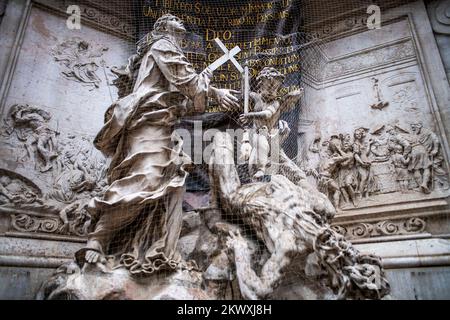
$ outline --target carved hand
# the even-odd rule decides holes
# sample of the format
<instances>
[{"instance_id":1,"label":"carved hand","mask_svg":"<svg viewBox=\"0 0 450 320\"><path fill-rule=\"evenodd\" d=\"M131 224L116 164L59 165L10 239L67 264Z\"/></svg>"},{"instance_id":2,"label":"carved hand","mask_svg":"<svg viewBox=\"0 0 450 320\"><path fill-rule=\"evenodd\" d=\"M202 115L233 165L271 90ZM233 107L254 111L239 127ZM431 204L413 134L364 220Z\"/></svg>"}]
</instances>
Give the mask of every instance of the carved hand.
<instances>
[{"instance_id":1,"label":"carved hand","mask_svg":"<svg viewBox=\"0 0 450 320\"><path fill-rule=\"evenodd\" d=\"M239 117L239 122L243 125L248 125L249 123L250 118L249 114L241 114Z\"/></svg>"},{"instance_id":2,"label":"carved hand","mask_svg":"<svg viewBox=\"0 0 450 320\"><path fill-rule=\"evenodd\" d=\"M284 120L280 120L279 123L279 129L282 136L288 135L291 131L291 130L288 123Z\"/></svg>"},{"instance_id":3,"label":"carved hand","mask_svg":"<svg viewBox=\"0 0 450 320\"><path fill-rule=\"evenodd\" d=\"M239 107L238 101L239 102L238 98L233 95L234 94L238 94L241 92L234 90L212 88L213 96L219 103L224 109L226 111L230 111L237 110Z\"/></svg>"}]
</instances>

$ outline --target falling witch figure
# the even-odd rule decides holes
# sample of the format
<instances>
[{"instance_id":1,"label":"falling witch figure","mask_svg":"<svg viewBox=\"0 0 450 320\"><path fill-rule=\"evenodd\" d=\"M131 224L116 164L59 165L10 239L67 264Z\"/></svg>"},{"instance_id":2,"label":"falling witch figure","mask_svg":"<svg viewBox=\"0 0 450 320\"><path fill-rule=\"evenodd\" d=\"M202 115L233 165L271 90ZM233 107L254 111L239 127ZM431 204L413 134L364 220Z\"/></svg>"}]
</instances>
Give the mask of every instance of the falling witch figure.
<instances>
[{"instance_id":1,"label":"falling witch figure","mask_svg":"<svg viewBox=\"0 0 450 320\"><path fill-rule=\"evenodd\" d=\"M240 116L240 121L246 125L251 119L256 133L253 137L251 145L251 151L248 147L242 155L243 160L249 160L249 174L253 175L253 179L258 180L264 177L267 168L269 164L269 156L271 151L274 152L270 147L277 143L281 144L291 131L286 121L279 119L281 114L295 106L303 94L303 89L297 90L280 97L279 91L284 80L284 76L278 71L272 67L264 67L256 78L257 84L257 92L250 92L250 97L253 101L253 112L245 113ZM245 135L243 142L250 142L247 140L249 135Z\"/></svg>"},{"instance_id":2,"label":"falling witch figure","mask_svg":"<svg viewBox=\"0 0 450 320\"><path fill-rule=\"evenodd\" d=\"M134 65L140 65L132 92L115 102L106 112L104 125L94 141L95 146L112 159L107 173L109 185L102 198L93 198L87 208L96 222L94 231L88 235L87 246L76 253L76 259L79 265L94 264L104 269L102 265L112 260L112 267L125 267L134 275L146 275L162 269L175 269L186 266L176 248L182 225L182 201L185 181L190 160L182 150L182 140L174 131L174 125L178 119L188 112L204 112L208 97L215 99L226 110L239 109L238 100L232 93L237 93L230 90L216 88L210 85L211 71L207 69L198 75L184 55L178 43L186 31L180 19L167 13L157 20L152 31L138 43L138 56L130 60ZM107 260L106 255L112 258Z\"/></svg>"}]
</instances>

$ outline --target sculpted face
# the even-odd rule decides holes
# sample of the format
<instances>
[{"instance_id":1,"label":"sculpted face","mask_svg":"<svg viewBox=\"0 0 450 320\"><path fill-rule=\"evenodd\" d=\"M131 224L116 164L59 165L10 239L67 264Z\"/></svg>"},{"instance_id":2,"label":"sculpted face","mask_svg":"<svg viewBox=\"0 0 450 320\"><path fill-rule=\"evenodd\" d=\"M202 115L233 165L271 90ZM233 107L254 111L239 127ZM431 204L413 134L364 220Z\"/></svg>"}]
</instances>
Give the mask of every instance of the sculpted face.
<instances>
[{"instance_id":1,"label":"sculpted face","mask_svg":"<svg viewBox=\"0 0 450 320\"><path fill-rule=\"evenodd\" d=\"M389 127L386 129L386 133L391 136L394 136L395 135L395 131L393 127Z\"/></svg>"},{"instance_id":2,"label":"sculpted face","mask_svg":"<svg viewBox=\"0 0 450 320\"><path fill-rule=\"evenodd\" d=\"M422 127L423 126L419 123L413 123L412 125L411 123L411 128L412 132L417 133L415 134L420 133L420 131Z\"/></svg>"},{"instance_id":3,"label":"sculpted face","mask_svg":"<svg viewBox=\"0 0 450 320\"><path fill-rule=\"evenodd\" d=\"M272 99L275 99L282 84L282 81L273 78L271 79L264 79L261 81L260 88L260 92L265 96Z\"/></svg>"},{"instance_id":4,"label":"sculpted face","mask_svg":"<svg viewBox=\"0 0 450 320\"><path fill-rule=\"evenodd\" d=\"M179 33L185 33L186 31L186 30L183 24L182 20L174 16L173 16L169 18L168 19L166 23L166 30L170 32Z\"/></svg>"},{"instance_id":5,"label":"sculpted face","mask_svg":"<svg viewBox=\"0 0 450 320\"><path fill-rule=\"evenodd\" d=\"M363 130L359 129L357 129L354 133L354 138L357 140L362 140L365 136L365 132Z\"/></svg>"},{"instance_id":6,"label":"sculpted face","mask_svg":"<svg viewBox=\"0 0 450 320\"><path fill-rule=\"evenodd\" d=\"M352 146L351 145L350 143L346 141L346 142L343 143L342 148L343 151L350 151Z\"/></svg>"}]
</instances>

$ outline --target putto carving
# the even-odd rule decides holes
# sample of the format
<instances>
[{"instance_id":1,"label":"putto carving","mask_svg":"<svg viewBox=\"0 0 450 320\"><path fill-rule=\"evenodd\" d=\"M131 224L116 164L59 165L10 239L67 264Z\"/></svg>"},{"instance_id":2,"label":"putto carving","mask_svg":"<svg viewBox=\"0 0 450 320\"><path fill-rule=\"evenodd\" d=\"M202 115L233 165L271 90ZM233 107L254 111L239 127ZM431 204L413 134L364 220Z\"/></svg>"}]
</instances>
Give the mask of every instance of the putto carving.
<instances>
[{"instance_id":1,"label":"putto carving","mask_svg":"<svg viewBox=\"0 0 450 320\"><path fill-rule=\"evenodd\" d=\"M51 53L56 61L64 68L63 75L70 80L79 82L87 86L91 89L99 88L101 81L102 81L97 74L98 69L104 66L106 62L102 59L103 53L109 49L107 47L94 44L80 38L77 37L64 41L52 49Z\"/></svg>"},{"instance_id":2,"label":"putto carving","mask_svg":"<svg viewBox=\"0 0 450 320\"><path fill-rule=\"evenodd\" d=\"M282 143L290 131L287 121L279 120L281 114L294 107L302 95L303 90L299 90L289 93L283 97L279 97L278 93L285 77L278 71L271 67L265 67L256 78L258 91L249 93L254 102L253 112L244 113L240 116L240 120L244 123L252 121L256 133L251 144L252 148L249 159L249 170L254 179L259 180L265 175L267 167L269 163L269 153L277 150L270 150L270 146L273 145L273 140L278 144ZM279 128L274 128L277 123Z\"/></svg>"}]
</instances>

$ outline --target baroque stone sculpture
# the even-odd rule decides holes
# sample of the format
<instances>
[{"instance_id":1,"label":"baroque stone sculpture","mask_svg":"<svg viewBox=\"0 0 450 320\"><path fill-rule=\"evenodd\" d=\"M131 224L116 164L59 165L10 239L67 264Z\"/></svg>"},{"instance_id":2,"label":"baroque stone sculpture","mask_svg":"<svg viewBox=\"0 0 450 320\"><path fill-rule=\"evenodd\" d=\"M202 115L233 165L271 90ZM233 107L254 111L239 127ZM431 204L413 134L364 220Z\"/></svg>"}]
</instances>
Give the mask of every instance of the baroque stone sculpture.
<instances>
[{"instance_id":1,"label":"baroque stone sculpture","mask_svg":"<svg viewBox=\"0 0 450 320\"><path fill-rule=\"evenodd\" d=\"M52 118L51 113L38 106L14 104L10 109L8 116L5 120L6 125L2 135L7 138L3 142L7 146L17 146L21 141L23 154L19 156L17 163L25 169L19 172L26 173L29 177L17 172L4 169L0 169L1 191L0 208L8 208L11 213L11 226L14 231L26 232L49 233L77 236L86 236L90 227L91 217L86 210L87 204L92 197L102 193L106 183L105 160L93 152L91 143L89 138L68 134L62 134L53 129L50 123ZM33 173L28 169L35 169L40 181L40 187L33 183ZM20 213L14 210L21 210Z\"/></svg>"},{"instance_id":2,"label":"baroque stone sculpture","mask_svg":"<svg viewBox=\"0 0 450 320\"><path fill-rule=\"evenodd\" d=\"M303 187L294 184L283 175L273 175L270 182L258 182L245 185L241 185L233 160L233 144L229 135L219 132L214 139L213 154L210 161L210 166L213 188L224 211L243 220L256 234L259 240L263 242L269 255L258 276L253 268L252 253L249 247L250 240L243 238L239 232L231 230L227 244L232 251L241 293L246 299L257 299L269 297L283 277L283 269L294 261L298 262L297 271L303 270L307 278L313 279L323 272L330 277L329 287L334 288L338 298L381 298L389 292L389 287L383 273L379 259L375 257L362 255L328 225L328 220L334 216L335 211L330 202L322 197L318 191L304 187L307 182L303 180ZM317 281L315 288L316 293L323 290L324 284Z\"/></svg>"},{"instance_id":3,"label":"baroque stone sculpture","mask_svg":"<svg viewBox=\"0 0 450 320\"><path fill-rule=\"evenodd\" d=\"M389 294L389 287L379 258L361 254L328 224L337 211L330 200L307 181L305 173L280 149L279 167L271 173L270 179L260 179L269 163L267 146L271 137L257 133L256 143L263 141L266 148L254 147L253 159L262 156L263 162L255 161L255 182L241 183L234 160L234 142L228 134L220 132L215 135L211 146L212 154L209 160L210 193L210 207L183 214L182 201L185 181L191 161L182 149L182 141L173 129L175 121L189 112L204 112L207 97L216 99L226 112L240 108L232 90L219 89L210 85L210 69L197 75L178 45L179 38L185 31L182 22L168 13L156 21L153 31L138 43L138 52L118 76L127 84L120 99L106 111L105 124L94 141L96 147L111 159L107 172L108 184L102 196L94 197L87 206L85 202L72 202L61 213L63 218L81 206L89 212L91 220L84 219L86 229L94 221L94 229L89 235L86 247L75 253L75 261L64 265L41 287L38 299L201 299L234 298L254 299L283 297L279 291L292 269L300 277L296 283L302 288L296 298L361 299L381 299ZM302 92L294 92L278 99L269 92L280 88L282 78L276 69L265 69L260 74L261 85L259 93L254 93L255 111L240 118L254 118L257 130L272 129L279 119L280 113L297 102ZM328 167L331 182L326 185L336 191L349 191L353 181L334 178L335 170L344 168L349 172L355 161L348 136L343 146L338 136L328 143L337 161ZM75 190L93 190L88 173L83 171L77 161L70 161L80 172L80 183L75 183ZM237 285L240 294L230 294L226 289ZM276 134L283 134L281 124ZM243 230L250 230L254 237ZM133 90L129 92L131 80Z\"/></svg>"},{"instance_id":4,"label":"baroque stone sculpture","mask_svg":"<svg viewBox=\"0 0 450 320\"><path fill-rule=\"evenodd\" d=\"M154 30L145 37L139 44L140 67L134 85L133 92L114 103L107 111L105 124L94 141L97 148L112 159L108 172L109 185L102 198L94 198L88 209L97 220L94 232L90 233L87 247L76 254L78 263L82 265L86 262L91 264L106 263L105 255L116 255L116 263L124 266L132 273L138 275L150 274L161 269L174 269L185 263L181 259L176 247L181 228L182 198L189 160L182 150L182 141L174 131L173 126L177 120L188 112L204 112L207 97L215 98L225 109L238 108L237 100L229 90L215 88L209 84L211 75L208 69L198 76L178 45L178 41L185 31L182 22L177 18L169 14L163 16L155 23ZM133 240L128 243L115 243L113 238L125 228Z\"/></svg>"},{"instance_id":5,"label":"baroque stone sculpture","mask_svg":"<svg viewBox=\"0 0 450 320\"><path fill-rule=\"evenodd\" d=\"M284 78L282 74L272 67L265 67L256 78L258 91L250 93L250 97L254 100L254 111L242 114L240 118L243 123L253 120L256 133L253 137L252 149L249 159L249 164L250 174L256 179L261 179L266 172L266 168L269 162L270 147L275 144L280 145L285 139L290 131L287 121L279 120L280 115L295 106L296 102L301 98L302 91L291 92L282 98L278 97L278 93ZM279 128L274 128L277 123ZM271 152L277 152L275 149Z\"/></svg>"}]
</instances>

